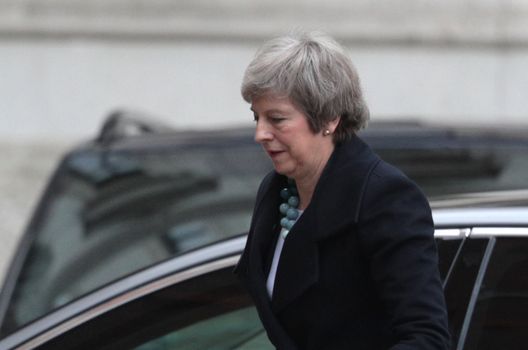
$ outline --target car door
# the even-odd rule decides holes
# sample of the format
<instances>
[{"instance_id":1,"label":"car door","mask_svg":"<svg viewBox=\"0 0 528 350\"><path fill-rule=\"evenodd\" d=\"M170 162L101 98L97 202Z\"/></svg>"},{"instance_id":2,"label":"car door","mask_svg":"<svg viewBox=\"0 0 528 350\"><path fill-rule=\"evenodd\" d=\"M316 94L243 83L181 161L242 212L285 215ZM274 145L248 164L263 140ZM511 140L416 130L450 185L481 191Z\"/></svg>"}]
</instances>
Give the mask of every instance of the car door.
<instances>
[{"instance_id":1,"label":"car door","mask_svg":"<svg viewBox=\"0 0 528 350\"><path fill-rule=\"evenodd\" d=\"M214 260L160 278L135 288L83 311L28 340L16 344L16 340L9 342L10 338L0 343L0 348L10 349L13 344L18 349L61 349L65 350L122 349L245 349L273 349L266 336L256 312L249 297L231 271L238 259L238 255Z\"/></svg>"},{"instance_id":2,"label":"car door","mask_svg":"<svg viewBox=\"0 0 528 350\"><path fill-rule=\"evenodd\" d=\"M440 258L440 269L444 282L444 289L448 308L449 324L452 337L452 349L462 350L501 349L525 349L528 342L528 293L528 229L523 227L470 227L445 230L437 239Z\"/></svg>"},{"instance_id":3,"label":"car door","mask_svg":"<svg viewBox=\"0 0 528 350\"><path fill-rule=\"evenodd\" d=\"M85 308L80 312L62 317L65 321L43 328L32 336L21 334L19 338L10 337L0 345L9 348L16 345L26 349L38 348L43 349L136 349L141 350L160 349L272 349L273 347L268 340L249 297L232 273L232 268L238 259L238 255L223 257L224 253L218 253L218 249L212 246L190 254L205 257L204 263L190 263L189 268L171 273L161 273L160 277L145 283L136 283L135 287L113 297L94 301L90 307ZM440 271L445 284L449 280L457 280L460 268L456 266L467 248L465 237L454 237L445 232L437 234L437 241L440 258ZM238 239L234 248L219 250L224 252L242 248L243 242ZM41 323L53 318L52 314L41 320ZM470 259L474 264L478 264L479 259ZM211 258L216 254L217 258Z\"/></svg>"},{"instance_id":4,"label":"car door","mask_svg":"<svg viewBox=\"0 0 528 350\"><path fill-rule=\"evenodd\" d=\"M482 259L478 267L478 272L471 289L470 297L467 301L467 309L463 319L458 338L457 349L473 350L482 349L526 349L528 342L528 228L490 228L485 231L474 230L475 238L480 235L485 237L469 239L470 242L486 241Z\"/></svg>"}]
</instances>

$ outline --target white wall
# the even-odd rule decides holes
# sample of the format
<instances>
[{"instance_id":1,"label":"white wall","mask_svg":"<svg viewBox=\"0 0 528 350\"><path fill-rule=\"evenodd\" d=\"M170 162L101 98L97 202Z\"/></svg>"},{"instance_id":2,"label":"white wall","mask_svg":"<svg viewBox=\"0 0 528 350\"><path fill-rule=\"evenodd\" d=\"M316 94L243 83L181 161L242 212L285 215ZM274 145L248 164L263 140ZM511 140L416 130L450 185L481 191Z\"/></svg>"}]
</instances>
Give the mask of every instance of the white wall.
<instances>
[{"instance_id":1,"label":"white wall","mask_svg":"<svg viewBox=\"0 0 528 350\"><path fill-rule=\"evenodd\" d=\"M152 113L180 127L205 127L252 123L248 107L239 97L239 86L243 71L258 45L265 39L297 27L326 30L346 44L362 78L365 93L374 118L414 118L454 123L497 123L528 124L528 0L397 0L393 1L351 0L220 0L216 1L196 0L0 0L0 153L3 157L0 169L0 273L48 175L62 151L78 140L93 136L107 112L122 107Z\"/></svg>"},{"instance_id":2,"label":"white wall","mask_svg":"<svg viewBox=\"0 0 528 350\"><path fill-rule=\"evenodd\" d=\"M148 112L162 117L179 127L205 127L249 123L251 118L247 105L240 99L239 86L244 69L254 53L256 45L228 43L186 42L125 43L110 41L66 41L48 40L43 42L24 40L0 43L0 137L7 139L85 138L95 134L103 117L114 108L123 107ZM385 47L356 46L349 49L361 75L366 95L374 117L415 117L421 119L452 121L528 123L528 51L522 48L505 50L499 49L389 46Z\"/></svg>"},{"instance_id":3,"label":"white wall","mask_svg":"<svg viewBox=\"0 0 528 350\"><path fill-rule=\"evenodd\" d=\"M455 121L528 123L528 106L525 102L528 80L528 0L398 0L394 1L294 0L221 0L212 2L204 0L91 0L0 0L0 137L4 139L46 139L87 137L93 135L105 114L117 107L135 108L167 118L177 126L205 127L247 122L247 108L240 100L238 90L243 71L258 45L265 39L296 27L326 30L348 46L360 72L374 116L395 117L400 116Z\"/></svg>"},{"instance_id":4,"label":"white wall","mask_svg":"<svg viewBox=\"0 0 528 350\"><path fill-rule=\"evenodd\" d=\"M0 94L5 97L1 102L2 120L0 132L10 138L87 137L94 134L103 117L112 109L122 107L150 112L169 119L175 126L207 126L244 121L248 114L238 92L244 64L250 59L252 50L241 46L209 44L139 43L46 41L42 42L18 41L0 45L0 67L2 78L0 82Z\"/></svg>"}]
</instances>

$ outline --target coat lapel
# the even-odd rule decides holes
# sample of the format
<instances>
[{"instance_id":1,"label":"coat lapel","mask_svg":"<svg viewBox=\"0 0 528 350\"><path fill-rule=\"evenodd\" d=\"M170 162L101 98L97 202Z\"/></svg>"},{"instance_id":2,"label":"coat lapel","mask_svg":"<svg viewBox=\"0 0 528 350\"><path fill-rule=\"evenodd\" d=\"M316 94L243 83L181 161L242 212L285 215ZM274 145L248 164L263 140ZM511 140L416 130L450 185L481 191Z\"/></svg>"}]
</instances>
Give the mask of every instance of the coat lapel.
<instances>
[{"instance_id":1,"label":"coat lapel","mask_svg":"<svg viewBox=\"0 0 528 350\"><path fill-rule=\"evenodd\" d=\"M274 313L278 313L306 291L319 280L319 242L354 225L357 221L365 183L379 159L362 140L355 136L350 141L336 148L328 162L316 187L311 203L289 233L285 241L277 272L271 307ZM257 197L248 244L237 269L241 277L247 280L254 292L255 301L259 309L267 311L270 305L266 290L267 270L267 258L274 249L274 234L279 223L280 189L286 185L286 178L273 172L265 179Z\"/></svg>"},{"instance_id":2,"label":"coat lapel","mask_svg":"<svg viewBox=\"0 0 528 350\"><path fill-rule=\"evenodd\" d=\"M253 217L255 221L252 229L253 233L253 241L251 245L249 257L250 261L249 266L252 268L251 275L255 276L259 276L259 280L265 287L265 278L264 274L266 270L265 266L270 249L275 249L271 246L274 241L274 234L279 224L279 213L278 208L280 204L279 193L282 184L285 180L275 174L271 179L269 186L265 189L258 203L256 203L257 207Z\"/></svg>"},{"instance_id":3,"label":"coat lapel","mask_svg":"<svg viewBox=\"0 0 528 350\"><path fill-rule=\"evenodd\" d=\"M364 184L374 166L379 162L379 158L374 154L366 144L357 137L353 137L351 141L344 145L337 147L329 161L316 187L311 203L289 233L285 241L277 272L272 302L273 312L278 313L297 298L319 280L318 242L342 231L342 227L350 227L357 222L360 202L363 195Z\"/></svg>"},{"instance_id":4,"label":"coat lapel","mask_svg":"<svg viewBox=\"0 0 528 350\"><path fill-rule=\"evenodd\" d=\"M314 226L314 221L315 217L311 215L308 208L289 233L285 240L276 276L272 302L272 308L275 313L279 312L286 306L303 293L318 280L318 253L317 244L311 238L311 231Z\"/></svg>"}]
</instances>

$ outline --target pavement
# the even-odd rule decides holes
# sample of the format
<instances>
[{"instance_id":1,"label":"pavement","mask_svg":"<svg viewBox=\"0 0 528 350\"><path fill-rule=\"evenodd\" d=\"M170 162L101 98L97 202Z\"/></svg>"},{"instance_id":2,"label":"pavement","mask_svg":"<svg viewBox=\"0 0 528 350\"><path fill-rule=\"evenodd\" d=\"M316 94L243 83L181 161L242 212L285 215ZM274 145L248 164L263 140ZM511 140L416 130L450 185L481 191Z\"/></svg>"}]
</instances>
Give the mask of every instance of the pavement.
<instances>
[{"instance_id":1,"label":"pavement","mask_svg":"<svg viewBox=\"0 0 528 350\"><path fill-rule=\"evenodd\" d=\"M60 158L62 153L71 146L65 142L37 142L33 141L29 142L15 141L17 142L0 141L0 148L0 242L0 281L3 281L7 267L22 233L45 185Z\"/></svg>"}]
</instances>

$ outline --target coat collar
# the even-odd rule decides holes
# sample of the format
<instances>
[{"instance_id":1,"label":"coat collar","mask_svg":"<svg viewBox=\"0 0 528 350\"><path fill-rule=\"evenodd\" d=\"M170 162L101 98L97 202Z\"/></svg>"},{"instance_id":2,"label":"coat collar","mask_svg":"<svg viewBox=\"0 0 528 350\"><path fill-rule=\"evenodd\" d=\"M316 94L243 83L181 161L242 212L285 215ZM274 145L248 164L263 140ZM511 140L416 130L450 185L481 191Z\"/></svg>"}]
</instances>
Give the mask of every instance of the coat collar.
<instances>
[{"instance_id":1,"label":"coat collar","mask_svg":"<svg viewBox=\"0 0 528 350\"><path fill-rule=\"evenodd\" d=\"M312 233L312 238L316 241L327 238L337 232L342 228L357 223L360 207L368 176L380 159L360 138L354 135L350 141L336 147L325 168L316 186L310 206L310 216L314 218Z\"/></svg>"},{"instance_id":2,"label":"coat collar","mask_svg":"<svg viewBox=\"0 0 528 350\"><path fill-rule=\"evenodd\" d=\"M359 137L354 136L351 140L335 148L316 186L311 202L286 238L277 272L272 303L273 312L277 313L299 296L318 280L318 251L317 242L325 239L339 232L341 228L357 223L360 205L366 181L370 172L380 160ZM259 276L260 287L265 289L265 259L269 249L275 249L272 245L274 229L279 221L278 207L280 203L279 190L286 185L286 177L273 173L256 204L254 216L254 244L252 249L250 266L252 276Z\"/></svg>"}]
</instances>

